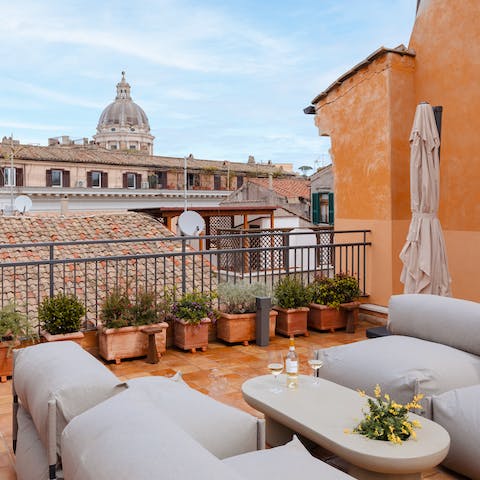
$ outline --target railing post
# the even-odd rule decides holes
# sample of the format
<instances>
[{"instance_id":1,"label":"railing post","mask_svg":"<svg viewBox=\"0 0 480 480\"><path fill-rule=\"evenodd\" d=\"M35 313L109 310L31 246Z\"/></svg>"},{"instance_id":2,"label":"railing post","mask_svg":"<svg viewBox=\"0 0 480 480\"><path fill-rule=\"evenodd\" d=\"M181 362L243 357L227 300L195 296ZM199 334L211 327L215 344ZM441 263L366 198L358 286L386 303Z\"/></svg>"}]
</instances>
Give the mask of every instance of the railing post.
<instances>
[{"instance_id":1,"label":"railing post","mask_svg":"<svg viewBox=\"0 0 480 480\"><path fill-rule=\"evenodd\" d=\"M186 292L186 244L186 240L182 238L182 294L183 296Z\"/></svg>"},{"instance_id":2,"label":"railing post","mask_svg":"<svg viewBox=\"0 0 480 480\"><path fill-rule=\"evenodd\" d=\"M49 278L49 296L52 297L54 296L54 266L53 262L54 258L54 246L52 243L49 247L49 257L50 261Z\"/></svg>"},{"instance_id":3,"label":"railing post","mask_svg":"<svg viewBox=\"0 0 480 480\"><path fill-rule=\"evenodd\" d=\"M256 342L257 346L269 346L269 330L271 303L271 297L256 297Z\"/></svg>"}]
</instances>

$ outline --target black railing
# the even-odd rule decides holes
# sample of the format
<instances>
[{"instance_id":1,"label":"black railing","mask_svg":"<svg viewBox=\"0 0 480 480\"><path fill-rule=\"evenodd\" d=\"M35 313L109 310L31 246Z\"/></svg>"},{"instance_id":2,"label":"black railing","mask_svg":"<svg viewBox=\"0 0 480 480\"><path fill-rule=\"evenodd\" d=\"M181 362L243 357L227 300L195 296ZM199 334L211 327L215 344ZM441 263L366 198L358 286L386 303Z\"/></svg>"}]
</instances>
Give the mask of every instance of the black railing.
<instances>
[{"instance_id":1,"label":"black railing","mask_svg":"<svg viewBox=\"0 0 480 480\"><path fill-rule=\"evenodd\" d=\"M72 242L56 242L0 245L0 308L11 301L33 322L37 322L38 306L44 298L61 292L78 296L87 309L84 327L88 329L96 325L102 302L108 292L117 287L128 289L133 297L142 290L152 290L159 299L167 289L177 295L189 290L213 291L221 281L263 281L273 287L280 277L290 274L299 274L307 284L318 275L331 275L341 272L355 276L364 295L366 292L367 235L368 230L344 231L296 231L270 230L261 232L195 237L134 238L115 240L91 240Z\"/></svg>"}]
</instances>

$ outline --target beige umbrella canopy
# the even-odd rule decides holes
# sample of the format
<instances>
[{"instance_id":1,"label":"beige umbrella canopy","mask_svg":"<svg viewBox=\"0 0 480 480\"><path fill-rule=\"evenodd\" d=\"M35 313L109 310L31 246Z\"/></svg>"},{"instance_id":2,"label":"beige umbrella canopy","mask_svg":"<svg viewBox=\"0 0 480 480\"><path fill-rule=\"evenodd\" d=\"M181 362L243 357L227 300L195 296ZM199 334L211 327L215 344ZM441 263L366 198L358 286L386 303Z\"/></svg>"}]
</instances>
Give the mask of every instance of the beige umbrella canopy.
<instances>
[{"instance_id":1,"label":"beige umbrella canopy","mask_svg":"<svg viewBox=\"0 0 480 480\"><path fill-rule=\"evenodd\" d=\"M450 276L448 268L444 239L440 223L437 215L439 203L439 151L440 141L432 107L427 103L421 103L417 107L410 137L410 146L411 150L410 163L411 202L412 218L406 242L400 254L400 258L404 264L400 279L404 285L404 293L423 293L450 296Z\"/></svg>"}]
</instances>

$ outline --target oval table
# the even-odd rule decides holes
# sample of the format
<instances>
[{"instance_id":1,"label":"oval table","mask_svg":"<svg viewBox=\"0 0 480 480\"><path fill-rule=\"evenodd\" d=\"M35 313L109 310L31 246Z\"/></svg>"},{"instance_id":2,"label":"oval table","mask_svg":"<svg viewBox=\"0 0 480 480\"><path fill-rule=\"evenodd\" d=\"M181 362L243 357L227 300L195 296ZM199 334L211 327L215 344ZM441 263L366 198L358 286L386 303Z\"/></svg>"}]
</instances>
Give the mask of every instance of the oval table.
<instances>
[{"instance_id":1,"label":"oval table","mask_svg":"<svg viewBox=\"0 0 480 480\"><path fill-rule=\"evenodd\" d=\"M272 375L264 375L247 380L242 386L242 394L247 403L265 415L266 425L266 441L271 446L286 444L295 432L323 447L347 461L350 465L348 473L357 478L364 479L420 479L422 471L428 470L439 464L448 453L450 442L449 435L443 427L418 415L410 414L410 418L420 421L422 428L416 430L417 440L410 439L399 445L386 441L372 440L358 434L345 433L346 428L351 431L363 419L362 409L368 408L365 397L361 397L358 392L321 378L315 384L312 376L299 375L298 389L293 390L285 388L279 393L273 393L274 379ZM279 375L279 385L286 385L285 375Z\"/></svg>"}]
</instances>

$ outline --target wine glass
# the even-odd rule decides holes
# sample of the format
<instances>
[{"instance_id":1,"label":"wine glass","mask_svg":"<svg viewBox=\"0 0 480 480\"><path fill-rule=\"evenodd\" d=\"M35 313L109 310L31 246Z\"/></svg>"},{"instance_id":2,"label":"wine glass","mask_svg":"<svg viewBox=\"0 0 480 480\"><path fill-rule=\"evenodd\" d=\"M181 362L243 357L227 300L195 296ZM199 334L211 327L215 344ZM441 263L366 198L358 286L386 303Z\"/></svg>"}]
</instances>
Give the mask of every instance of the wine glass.
<instances>
[{"instance_id":1,"label":"wine glass","mask_svg":"<svg viewBox=\"0 0 480 480\"><path fill-rule=\"evenodd\" d=\"M315 348L311 348L308 362L310 366L313 370L313 381L314 385L318 385L319 381L318 370L323 366L324 360L324 354L323 350Z\"/></svg>"},{"instance_id":2,"label":"wine glass","mask_svg":"<svg viewBox=\"0 0 480 480\"><path fill-rule=\"evenodd\" d=\"M284 367L283 354L279 351L268 351L268 368L270 372L274 377L274 385L270 391L274 393L278 393L282 391L279 385L278 381L278 377L282 372Z\"/></svg>"}]
</instances>

